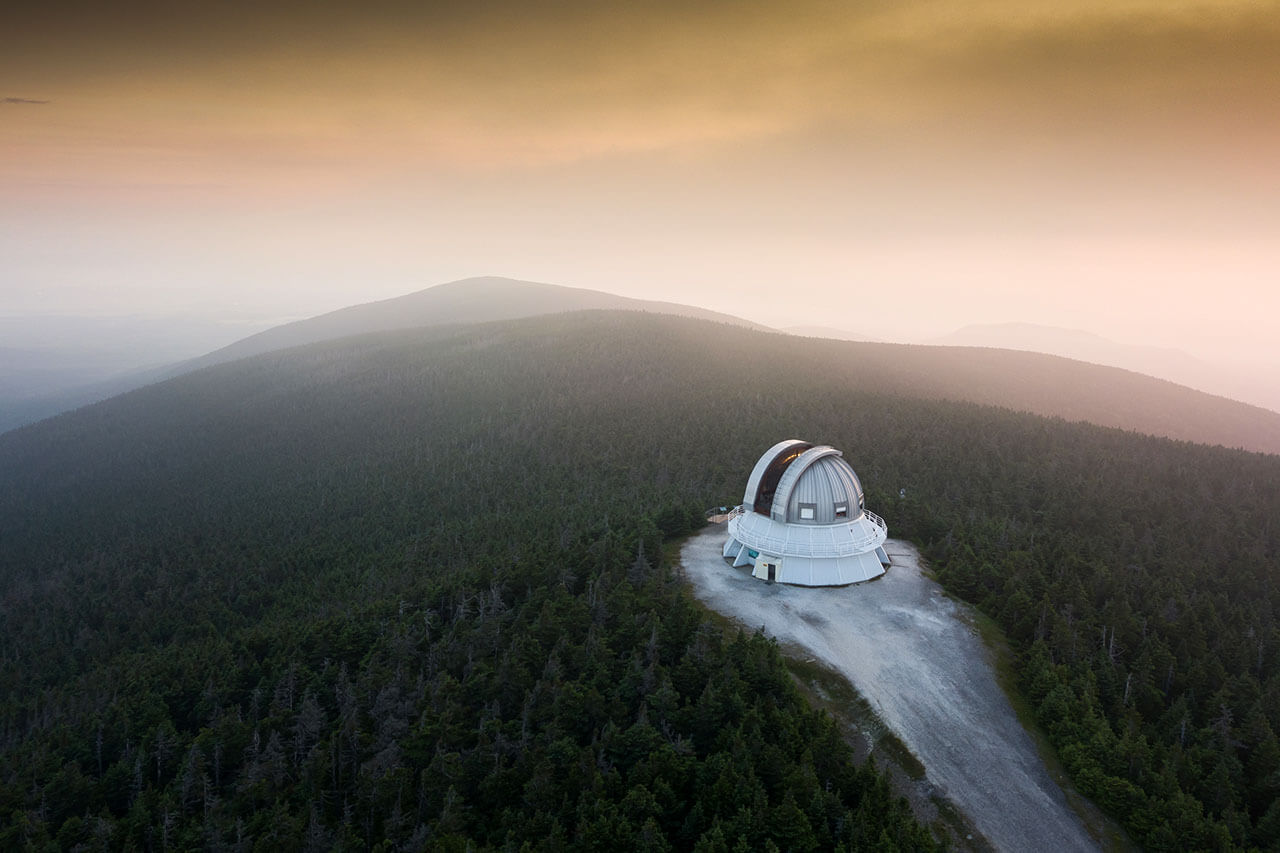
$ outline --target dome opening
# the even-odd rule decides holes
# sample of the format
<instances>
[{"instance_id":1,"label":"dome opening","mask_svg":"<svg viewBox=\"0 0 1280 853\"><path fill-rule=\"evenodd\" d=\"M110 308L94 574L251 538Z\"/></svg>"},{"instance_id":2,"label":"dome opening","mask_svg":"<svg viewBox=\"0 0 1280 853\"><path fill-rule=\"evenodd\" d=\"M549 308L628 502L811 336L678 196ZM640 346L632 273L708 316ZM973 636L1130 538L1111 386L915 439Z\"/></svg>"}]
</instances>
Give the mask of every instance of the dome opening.
<instances>
[{"instance_id":1,"label":"dome opening","mask_svg":"<svg viewBox=\"0 0 1280 853\"><path fill-rule=\"evenodd\" d=\"M778 484L787 468L804 452L813 446L804 442L793 442L780 452L769 462L762 475L752 504L755 512L770 516Z\"/></svg>"}]
</instances>

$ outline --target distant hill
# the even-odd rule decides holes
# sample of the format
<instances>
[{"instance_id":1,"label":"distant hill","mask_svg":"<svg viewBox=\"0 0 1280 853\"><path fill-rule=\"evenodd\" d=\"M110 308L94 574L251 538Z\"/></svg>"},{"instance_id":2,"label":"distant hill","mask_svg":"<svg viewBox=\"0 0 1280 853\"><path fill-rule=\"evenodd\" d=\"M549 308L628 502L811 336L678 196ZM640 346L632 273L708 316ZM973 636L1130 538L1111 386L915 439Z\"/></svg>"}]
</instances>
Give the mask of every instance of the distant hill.
<instances>
[{"instance_id":1,"label":"distant hill","mask_svg":"<svg viewBox=\"0 0 1280 853\"><path fill-rule=\"evenodd\" d=\"M177 366L174 374L284 348L366 333L423 327L496 321L592 309L641 311L710 320L756 329L768 328L734 316L682 304L630 298L600 291L498 277L477 277L446 283L395 298L361 304L272 328Z\"/></svg>"},{"instance_id":2,"label":"distant hill","mask_svg":"<svg viewBox=\"0 0 1280 853\"><path fill-rule=\"evenodd\" d=\"M820 326L792 327L785 332L798 336L856 343L873 349L855 351L859 381L876 390L904 393L983 403L1198 442L1280 453L1280 414L1155 379L1159 362L1196 361L1183 353L1124 346L1087 333L1021 324L968 327L947 339L953 343L975 342L961 354L952 346L934 347L885 344L850 331ZM630 310L716 321L762 332L772 329L729 315L677 303L635 299L593 290L495 277L478 277L446 283L396 298L353 306L269 329L196 359L175 366L172 375L275 350L373 332L497 321L584 310ZM1099 374L1092 371L1103 365L1125 368ZM1003 346L1009 352L982 351L974 347ZM1058 355L1090 364L1069 365ZM828 341L816 340L812 346L823 347Z\"/></svg>"},{"instance_id":3,"label":"distant hill","mask_svg":"<svg viewBox=\"0 0 1280 853\"><path fill-rule=\"evenodd\" d=\"M1122 368L1256 405L1280 412L1280 383L1259 381L1256 376L1261 370L1246 371L1242 368L1206 362L1178 349L1120 343L1086 331L1028 323L971 324L947 335L927 342L936 345L993 347L1038 352Z\"/></svg>"},{"instance_id":4,"label":"distant hill","mask_svg":"<svg viewBox=\"0 0 1280 853\"><path fill-rule=\"evenodd\" d=\"M1011 348L906 345L798 336L842 334L839 330L805 327L784 336L740 318L681 304L633 299L597 291L487 276L448 283L392 299L359 305L269 329L195 359L101 383L93 389L102 397L213 365L298 346L384 332L434 328L441 331L471 324L587 310L627 310L713 321L738 327L699 326L712 352L732 341L744 341L751 352L790 352L807 359L805 370L841 372L854 387L907 396L974 402L1209 444L1280 454L1280 414L1122 369L1104 366L1089 354L1108 341L1085 333L1037 334L1035 326L975 327L954 337L990 340L997 329L1005 342L1037 340L1063 348L1073 341L1076 360ZM67 406L88 403L82 394ZM51 414L46 400L37 415ZM770 370L766 360L758 369Z\"/></svg>"},{"instance_id":5,"label":"distant hill","mask_svg":"<svg viewBox=\"0 0 1280 853\"><path fill-rule=\"evenodd\" d=\"M880 342L884 339L877 336L869 335L856 331L833 327L818 325L799 325L781 328L781 331L803 337L825 338L837 340L865 341L870 342Z\"/></svg>"},{"instance_id":6,"label":"distant hill","mask_svg":"<svg viewBox=\"0 0 1280 853\"><path fill-rule=\"evenodd\" d=\"M831 357L850 357L858 363L859 379L874 389L918 396L968 401L1196 442L1280 454L1280 413L1221 397L1131 371L1039 353L989 348L817 342L829 346Z\"/></svg>"},{"instance_id":7,"label":"distant hill","mask_svg":"<svg viewBox=\"0 0 1280 853\"><path fill-rule=\"evenodd\" d=\"M787 351L804 356L811 370L844 376L852 388L907 396L973 402L1179 439L1280 454L1280 413L1193 389L1130 370L1038 352L1002 348L896 344L818 339L769 344L751 343L752 352Z\"/></svg>"},{"instance_id":8,"label":"distant hill","mask_svg":"<svg viewBox=\"0 0 1280 853\"><path fill-rule=\"evenodd\" d=\"M393 331L394 339L434 340L465 333L500 340L517 330L544 328L549 335L572 335L607 325L679 337L681 350L692 361L710 361L732 371L758 371L785 384L818 375L857 390L913 398L949 400L988 405L1200 443L1280 454L1280 414L1130 371L1039 353L995 348L927 346L818 339L740 328L688 318L620 314L608 311L586 311L551 320L457 326L439 326ZM388 304L374 303L328 315L265 332L205 357L213 363L233 361L236 353L283 343L286 337L337 331L348 310L360 317L366 309ZM454 317L482 313L469 296L470 284L459 282L403 298L460 306ZM381 346L379 332L326 341L325 351ZM490 293L521 292L525 285L500 279L482 279L479 288ZM563 288L550 290L581 294L584 301L606 295ZM509 304L496 311L518 310ZM371 316L385 316L380 306Z\"/></svg>"},{"instance_id":9,"label":"distant hill","mask_svg":"<svg viewBox=\"0 0 1280 853\"><path fill-rule=\"evenodd\" d=\"M269 328L191 359L189 354L229 339L226 323L197 323L186 317L161 339L158 323L147 325L134 318L97 318L61 318L58 326L45 321L32 338L48 350L0 348L0 434L5 431L163 379L224 362L299 345L381 331L504 320L589 309L631 310L707 319L755 329L768 328L737 317L683 304L630 298L599 291L496 277L477 277L442 284L399 297L354 306ZM85 339L107 339L123 353L81 353ZM0 318L0 333L15 341L20 331L32 331L13 318ZM151 344L147 358L137 355L141 342ZM104 338L104 330L119 330L118 338Z\"/></svg>"}]
</instances>

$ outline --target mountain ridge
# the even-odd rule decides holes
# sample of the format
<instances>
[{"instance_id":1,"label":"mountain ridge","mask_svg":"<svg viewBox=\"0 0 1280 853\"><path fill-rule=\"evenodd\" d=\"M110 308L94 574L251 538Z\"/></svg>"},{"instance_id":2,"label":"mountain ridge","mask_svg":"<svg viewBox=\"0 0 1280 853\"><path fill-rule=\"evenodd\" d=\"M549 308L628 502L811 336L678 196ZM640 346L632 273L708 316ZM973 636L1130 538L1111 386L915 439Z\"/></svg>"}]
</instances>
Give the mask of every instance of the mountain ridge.
<instances>
[{"instance_id":1,"label":"mountain ridge","mask_svg":"<svg viewBox=\"0 0 1280 853\"><path fill-rule=\"evenodd\" d=\"M603 309L635 310L695 317L757 329L769 328L732 315L678 303L630 298L601 291L492 276L484 276L446 282L395 297L358 304L272 326L217 347L175 360L173 354L149 362L124 365L115 371L81 369L82 377L71 376L37 387L7 388L0 373L0 433L161 380L222 362L314 342L379 331L495 321L578 310ZM52 366L59 360L56 352L43 357Z\"/></svg>"},{"instance_id":2,"label":"mountain ridge","mask_svg":"<svg viewBox=\"0 0 1280 853\"><path fill-rule=\"evenodd\" d=\"M276 326L176 366L181 372L265 352L353 335L433 326L491 322L583 310L633 310L713 320L760 330L768 327L727 314L678 303L636 299L596 290L492 276L482 276L451 281L400 296L356 305Z\"/></svg>"},{"instance_id":3,"label":"mountain ridge","mask_svg":"<svg viewBox=\"0 0 1280 853\"><path fill-rule=\"evenodd\" d=\"M545 328L550 335L576 334L603 324L631 330L637 323L655 334L672 334L713 363L732 355L734 370L770 371L770 358L797 359L803 370L839 375L855 390L934 400L944 400L996 407L1179 440L1280 455L1280 414L1132 371L1039 353L980 347L950 347L805 338L774 331L751 331L693 318L615 310L584 310L484 323L443 325L367 333L315 342L254 355L256 371L268 370L273 358L293 358L300 354L383 349L397 341L469 337L485 348L530 328ZM207 369L200 368L163 381L166 385ZM221 367L229 361L210 364L208 369Z\"/></svg>"},{"instance_id":4,"label":"mountain ridge","mask_svg":"<svg viewBox=\"0 0 1280 853\"><path fill-rule=\"evenodd\" d=\"M850 341L773 329L730 315L675 303L633 299L598 291L491 276L453 281L390 299L356 305L268 329L193 359L104 381L49 400L22 401L10 414L35 420L42 405L69 408L90 402L85 396L96 394L106 397L221 363L315 343L396 331L457 328L579 311L633 311L727 323L747 334L768 333L806 342L813 347L848 345L856 349L830 353L835 361L851 359L876 366L879 377L864 375L862 379L883 390L894 391L893 376L900 387L925 387L929 397L967 401L1083 421L1179 439L1280 454L1280 413L1128 368L1062 355L1015 348ZM1060 386L1064 383L1092 383L1094 394L1072 391L1069 406L1061 399ZM1062 365L1062 360L1119 372L1104 375Z\"/></svg>"},{"instance_id":5,"label":"mountain ridge","mask_svg":"<svg viewBox=\"0 0 1280 853\"><path fill-rule=\"evenodd\" d=\"M1124 343L1084 330L1025 322L971 324L926 342L933 345L986 347L1044 353L1128 370L1280 413L1280 392L1252 378L1262 367L1247 372L1242 366L1208 361L1176 348Z\"/></svg>"}]
</instances>

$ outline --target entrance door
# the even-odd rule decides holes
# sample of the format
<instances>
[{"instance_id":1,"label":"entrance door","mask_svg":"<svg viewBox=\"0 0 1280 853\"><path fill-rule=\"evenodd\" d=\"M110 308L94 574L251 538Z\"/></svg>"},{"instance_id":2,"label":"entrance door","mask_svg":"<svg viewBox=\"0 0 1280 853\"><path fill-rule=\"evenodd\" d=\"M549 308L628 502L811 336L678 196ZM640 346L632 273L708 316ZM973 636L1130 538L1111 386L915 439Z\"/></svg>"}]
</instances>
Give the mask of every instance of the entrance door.
<instances>
[{"instance_id":1,"label":"entrance door","mask_svg":"<svg viewBox=\"0 0 1280 853\"><path fill-rule=\"evenodd\" d=\"M766 564L767 568L767 577L768 581L772 582L776 581L776 564L768 563L770 564Z\"/></svg>"}]
</instances>

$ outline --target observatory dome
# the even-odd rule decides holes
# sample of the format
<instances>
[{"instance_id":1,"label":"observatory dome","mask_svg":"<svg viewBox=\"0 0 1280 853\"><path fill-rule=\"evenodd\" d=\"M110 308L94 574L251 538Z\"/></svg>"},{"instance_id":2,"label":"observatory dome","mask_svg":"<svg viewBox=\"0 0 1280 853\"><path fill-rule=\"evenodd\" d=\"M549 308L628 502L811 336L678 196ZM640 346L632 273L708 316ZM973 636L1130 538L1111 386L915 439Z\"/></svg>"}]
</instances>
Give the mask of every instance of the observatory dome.
<instances>
[{"instance_id":1,"label":"observatory dome","mask_svg":"<svg viewBox=\"0 0 1280 853\"><path fill-rule=\"evenodd\" d=\"M860 480L839 449L792 439L777 443L761 456L748 479L742 504L729 515L729 538L724 548L725 558L732 558L735 566L753 565L753 575L769 580L810 586L843 585L881 576L890 560L883 548L888 529L881 519L865 509L865 497Z\"/></svg>"}]
</instances>

